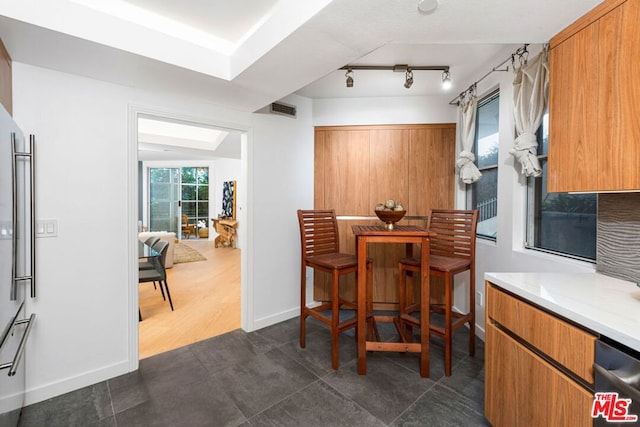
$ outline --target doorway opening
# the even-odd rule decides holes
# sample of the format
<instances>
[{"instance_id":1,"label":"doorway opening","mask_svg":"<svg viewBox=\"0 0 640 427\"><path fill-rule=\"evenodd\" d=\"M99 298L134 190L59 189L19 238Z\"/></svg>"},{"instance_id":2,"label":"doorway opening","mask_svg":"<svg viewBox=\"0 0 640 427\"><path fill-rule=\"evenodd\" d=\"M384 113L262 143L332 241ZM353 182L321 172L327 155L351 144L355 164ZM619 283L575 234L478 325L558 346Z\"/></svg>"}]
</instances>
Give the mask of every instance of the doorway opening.
<instances>
[{"instance_id":1,"label":"doorway opening","mask_svg":"<svg viewBox=\"0 0 640 427\"><path fill-rule=\"evenodd\" d=\"M173 312L157 286L151 283L139 283L137 297L141 318L137 330L137 357L141 359L222 334L241 327L242 304L241 275L242 244L216 246L214 220L223 214L223 184L230 181L237 182L238 200L244 200L242 195L245 171L242 145L247 143L247 130L239 129L162 114L158 115L136 112L135 117L136 122L137 198L137 219L139 241L151 235L159 235L162 239L171 241L171 259L167 260L166 273L174 307ZM238 210L238 233L242 232L242 205ZM188 226L187 231L183 226L184 221Z\"/></svg>"}]
</instances>

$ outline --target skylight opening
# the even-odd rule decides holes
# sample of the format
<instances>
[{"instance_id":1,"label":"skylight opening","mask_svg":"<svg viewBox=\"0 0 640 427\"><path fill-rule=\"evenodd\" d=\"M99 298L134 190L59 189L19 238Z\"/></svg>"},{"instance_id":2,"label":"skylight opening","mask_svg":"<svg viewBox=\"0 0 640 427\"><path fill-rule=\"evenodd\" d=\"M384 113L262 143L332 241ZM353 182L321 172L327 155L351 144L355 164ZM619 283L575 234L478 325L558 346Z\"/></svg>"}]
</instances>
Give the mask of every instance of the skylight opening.
<instances>
[{"instance_id":1,"label":"skylight opening","mask_svg":"<svg viewBox=\"0 0 640 427\"><path fill-rule=\"evenodd\" d=\"M238 47L241 43L233 43L161 15L154 13L121 0L111 0L107 2L100 0L69 0L77 4L122 20L127 21L190 43L227 55L231 55Z\"/></svg>"}]
</instances>

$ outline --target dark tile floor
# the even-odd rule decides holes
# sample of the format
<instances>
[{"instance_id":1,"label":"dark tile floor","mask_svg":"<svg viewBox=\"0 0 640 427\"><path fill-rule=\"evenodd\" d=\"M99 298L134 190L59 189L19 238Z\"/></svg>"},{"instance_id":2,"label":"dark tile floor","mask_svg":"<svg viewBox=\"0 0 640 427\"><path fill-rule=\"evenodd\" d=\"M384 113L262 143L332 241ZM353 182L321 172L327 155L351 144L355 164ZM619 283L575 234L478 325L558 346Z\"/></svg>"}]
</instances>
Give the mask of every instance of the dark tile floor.
<instances>
[{"instance_id":1,"label":"dark tile floor","mask_svg":"<svg viewBox=\"0 0 640 427\"><path fill-rule=\"evenodd\" d=\"M307 321L307 348L301 349L298 344L298 318L251 333L239 330L166 353L142 360L138 371L103 382L24 408L20 426L84 426L350 426L462 426L489 425L483 416L484 389L484 344L477 338L476 356L472 358L467 353L468 332L465 327L457 331L454 338L453 375L445 378L442 341L434 336L431 340L430 379L419 377L418 355L410 353L368 353L366 376L357 375L356 345L351 331L342 335L340 345L340 370L331 370L330 337L327 329L312 318ZM392 339L396 331L389 324L380 326L382 339Z\"/></svg>"}]
</instances>

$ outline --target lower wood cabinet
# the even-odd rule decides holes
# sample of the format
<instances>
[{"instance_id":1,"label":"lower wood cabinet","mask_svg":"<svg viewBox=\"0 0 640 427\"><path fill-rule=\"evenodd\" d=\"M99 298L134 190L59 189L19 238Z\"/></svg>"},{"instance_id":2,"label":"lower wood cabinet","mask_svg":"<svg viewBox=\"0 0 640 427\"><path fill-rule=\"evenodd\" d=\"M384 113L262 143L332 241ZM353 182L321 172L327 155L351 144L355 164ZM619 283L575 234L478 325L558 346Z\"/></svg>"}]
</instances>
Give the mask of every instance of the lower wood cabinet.
<instances>
[{"instance_id":1,"label":"lower wood cabinet","mask_svg":"<svg viewBox=\"0 0 640 427\"><path fill-rule=\"evenodd\" d=\"M539 347L525 340L516 333L529 326L535 328L545 324L541 319L575 327L560 319L502 291L487 281L487 305L485 341L485 416L494 427L533 426L592 426L591 409L593 401L593 392L587 389L588 385L570 370L556 360L556 354L546 354ZM555 331L561 328L552 328L547 331L547 338L550 342L561 340L560 335ZM595 344L595 337L581 330L586 335L579 340ZM513 320L508 326L500 323L492 316L492 312L497 317ZM593 352L588 352L582 358L586 359L590 367L593 363ZM581 341L574 351L579 352L586 344ZM523 307L525 313L529 308L535 311L533 316L529 313L522 315ZM565 346L572 346L571 341L558 341ZM509 308L517 308L518 312L508 313ZM511 300L517 304L504 304L505 300Z\"/></svg>"}]
</instances>

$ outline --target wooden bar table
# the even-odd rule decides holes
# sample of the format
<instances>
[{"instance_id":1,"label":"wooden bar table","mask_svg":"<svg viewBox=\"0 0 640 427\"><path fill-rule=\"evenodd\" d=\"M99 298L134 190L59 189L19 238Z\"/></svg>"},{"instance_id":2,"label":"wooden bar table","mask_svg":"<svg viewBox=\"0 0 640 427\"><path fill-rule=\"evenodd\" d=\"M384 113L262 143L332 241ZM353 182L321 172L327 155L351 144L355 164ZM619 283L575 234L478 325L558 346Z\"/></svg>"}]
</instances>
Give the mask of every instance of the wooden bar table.
<instances>
[{"instance_id":1,"label":"wooden bar table","mask_svg":"<svg viewBox=\"0 0 640 427\"><path fill-rule=\"evenodd\" d=\"M430 248L429 237L434 234L429 232L424 228L410 225L400 226L396 225L394 229L388 230L385 226L355 225L351 227L356 239L358 263L357 300L358 373L362 375L366 374L366 351L420 352L420 376L429 378L429 336L430 326L428 313L430 292L429 279L429 258ZM366 284L367 274L366 270L367 248L367 243L406 243L409 256L411 252L412 244L421 244L421 304L422 310L426 310L427 315L420 315L420 343L368 341L366 327L367 315L373 313L373 302L367 299ZM381 316L383 321L389 321L388 316Z\"/></svg>"}]
</instances>

